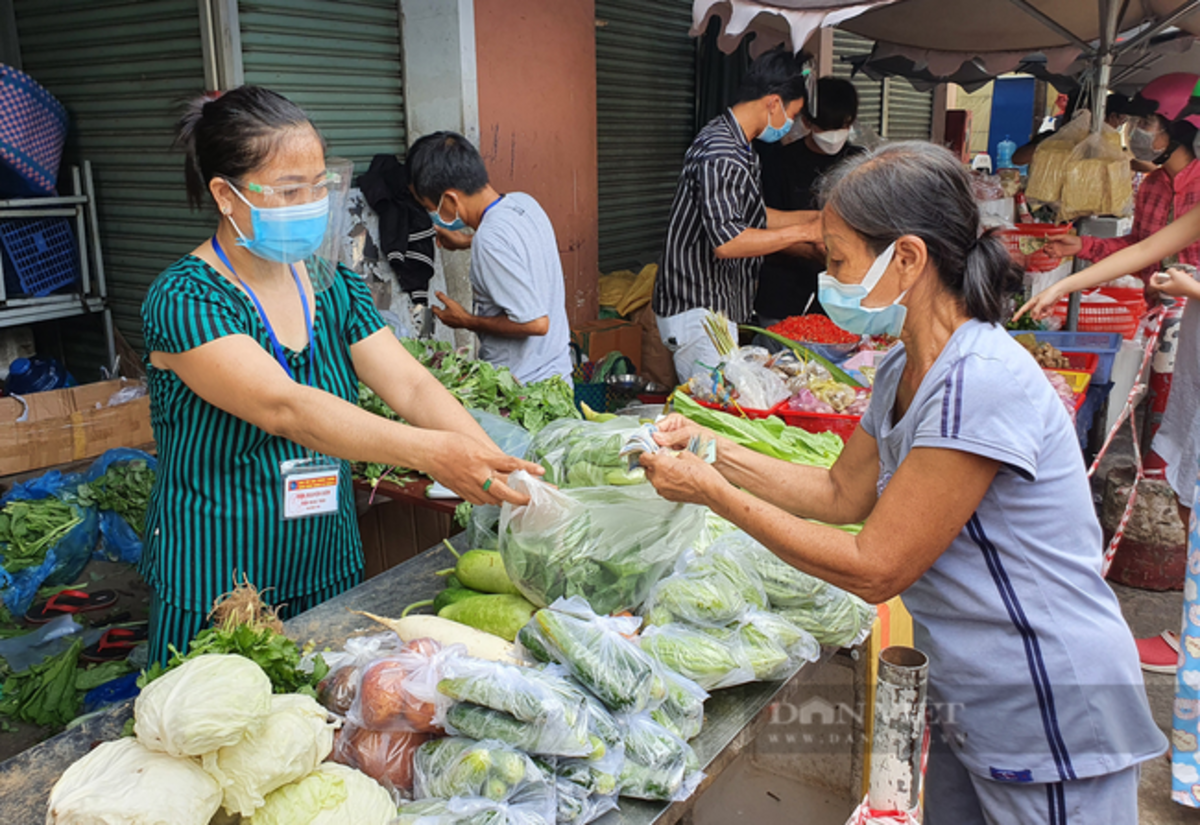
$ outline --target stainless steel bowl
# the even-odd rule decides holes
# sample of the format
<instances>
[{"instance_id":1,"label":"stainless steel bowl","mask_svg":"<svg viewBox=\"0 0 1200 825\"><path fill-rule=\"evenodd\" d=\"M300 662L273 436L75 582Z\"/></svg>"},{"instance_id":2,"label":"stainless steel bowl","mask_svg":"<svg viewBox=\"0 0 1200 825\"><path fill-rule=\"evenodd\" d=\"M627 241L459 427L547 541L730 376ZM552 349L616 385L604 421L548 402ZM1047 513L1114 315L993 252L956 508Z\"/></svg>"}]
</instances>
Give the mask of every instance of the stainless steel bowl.
<instances>
[{"instance_id":1,"label":"stainless steel bowl","mask_svg":"<svg viewBox=\"0 0 1200 825\"><path fill-rule=\"evenodd\" d=\"M609 375L607 382L609 388L620 392L639 393L643 391L647 382L639 376L632 374Z\"/></svg>"}]
</instances>

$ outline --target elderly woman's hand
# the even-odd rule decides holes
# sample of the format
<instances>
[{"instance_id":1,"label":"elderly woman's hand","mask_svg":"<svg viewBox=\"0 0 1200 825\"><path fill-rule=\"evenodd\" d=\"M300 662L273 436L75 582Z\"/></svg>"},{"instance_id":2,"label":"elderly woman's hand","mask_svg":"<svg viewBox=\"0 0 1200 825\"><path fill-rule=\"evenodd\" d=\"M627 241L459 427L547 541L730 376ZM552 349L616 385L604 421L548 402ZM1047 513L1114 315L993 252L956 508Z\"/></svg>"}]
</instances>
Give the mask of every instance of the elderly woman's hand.
<instances>
[{"instance_id":1,"label":"elderly woman's hand","mask_svg":"<svg viewBox=\"0 0 1200 825\"><path fill-rule=\"evenodd\" d=\"M715 437L711 432L681 415L676 413L668 416L657 424L658 431L654 436L656 442L661 446L669 450L686 450L692 437L698 436L706 440L711 440Z\"/></svg>"},{"instance_id":2,"label":"elderly woman's hand","mask_svg":"<svg viewBox=\"0 0 1200 825\"><path fill-rule=\"evenodd\" d=\"M666 450L652 454L643 454L639 460L648 480L662 497L670 501L711 505L721 489L729 485L716 469L691 452L671 452Z\"/></svg>"}]
</instances>

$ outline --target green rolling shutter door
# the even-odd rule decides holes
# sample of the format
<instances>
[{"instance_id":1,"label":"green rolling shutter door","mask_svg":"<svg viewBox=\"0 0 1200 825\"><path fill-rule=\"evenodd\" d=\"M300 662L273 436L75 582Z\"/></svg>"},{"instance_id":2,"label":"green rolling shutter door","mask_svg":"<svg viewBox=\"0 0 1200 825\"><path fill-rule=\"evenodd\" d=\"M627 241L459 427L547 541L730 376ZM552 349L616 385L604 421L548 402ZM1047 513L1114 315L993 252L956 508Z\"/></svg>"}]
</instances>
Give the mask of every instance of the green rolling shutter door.
<instances>
[{"instance_id":1,"label":"green rolling shutter door","mask_svg":"<svg viewBox=\"0 0 1200 825\"><path fill-rule=\"evenodd\" d=\"M595 12L598 23L596 31L599 210L599 265L603 272L655 262L661 253L668 216L684 155L694 135L695 83L695 41L688 33L691 23L692 0L663 0L654 4L639 0L596 0Z\"/></svg>"},{"instance_id":2,"label":"green rolling shutter door","mask_svg":"<svg viewBox=\"0 0 1200 825\"><path fill-rule=\"evenodd\" d=\"M376 153L404 153L406 140L401 62L401 38L398 0L243 0L239 4L239 22L245 83L265 86L283 94L306 110L326 138L330 154L355 160L356 172L363 172Z\"/></svg>"},{"instance_id":3,"label":"green rolling shutter door","mask_svg":"<svg viewBox=\"0 0 1200 825\"><path fill-rule=\"evenodd\" d=\"M894 77L883 80L873 80L861 73L852 76L852 66L845 58L869 54L874 46L873 41L846 31L834 30L833 76L852 81L859 94L859 121L883 137L893 140L916 139L930 139L933 115L933 93L917 91L907 79Z\"/></svg>"},{"instance_id":4,"label":"green rolling shutter door","mask_svg":"<svg viewBox=\"0 0 1200 825\"><path fill-rule=\"evenodd\" d=\"M116 323L132 347L142 349L140 306L149 284L160 271L201 242L214 226L213 214L190 211L185 198L182 157L170 149L181 102L204 91L204 79L197 0L150 0L134 3L117 0L14 0L24 69L64 103L71 115L71 130L63 165L86 159L93 163L104 264Z\"/></svg>"}]
</instances>

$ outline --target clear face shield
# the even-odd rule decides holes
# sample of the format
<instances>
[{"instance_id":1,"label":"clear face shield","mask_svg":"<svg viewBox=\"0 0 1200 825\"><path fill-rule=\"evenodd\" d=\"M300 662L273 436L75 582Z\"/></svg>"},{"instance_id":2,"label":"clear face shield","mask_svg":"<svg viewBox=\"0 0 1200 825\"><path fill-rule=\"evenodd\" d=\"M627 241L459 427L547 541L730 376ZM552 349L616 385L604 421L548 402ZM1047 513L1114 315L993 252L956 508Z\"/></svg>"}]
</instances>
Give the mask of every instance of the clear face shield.
<instances>
[{"instance_id":1,"label":"clear face shield","mask_svg":"<svg viewBox=\"0 0 1200 825\"><path fill-rule=\"evenodd\" d=\"M325 161L328 176L326 186L328 206L328 217L324 236L315 252L303 259L314 291L319 292L326 290L335 283L337 267L347 253L348 240L347 233L350 225L348 205L354 166L353 161L337 157L330 157Z\"/></svg>"}]
</instances>

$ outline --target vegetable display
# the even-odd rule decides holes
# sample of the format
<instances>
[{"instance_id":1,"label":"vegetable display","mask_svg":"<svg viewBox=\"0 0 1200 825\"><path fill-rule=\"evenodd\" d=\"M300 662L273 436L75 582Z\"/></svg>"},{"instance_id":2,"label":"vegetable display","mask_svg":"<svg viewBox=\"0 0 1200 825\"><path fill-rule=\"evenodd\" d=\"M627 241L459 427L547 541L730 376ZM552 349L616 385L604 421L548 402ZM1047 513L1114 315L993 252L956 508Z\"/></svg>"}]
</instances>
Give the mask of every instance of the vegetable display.
<instances>
[{"instance_id":1,"label":"vegetable display","mask_svg":"<svg viewBox=\"0 0 1200 825\"><path fill-rule=\"evenodd\" d=\"M145 460L136 460L123 463L112 463L101 477L92 482L80 484L77 493L81 503L102 510L110 510L121 516L135 532L140 540L144 537L146 513L155 479L155 471L149 468Z\"/></svg>"},{"instance_id":2,"label":"vegetable display","mask_svg":"<svg viewBox=\"0 0 1200 825\"><path fill-rule=\"evenodd\" d=\"M45 559L47 550L67 534L83 520L78 508L53 496L38 499L10 501L0 509L0 555L3 559L3 567L10 573L40 565Z\"/></svg>"},{"instance_id":3,"label":"vegetable display","mask_svg":"<svg viewBox=\"0 0 1200 825\"><path fill-rule=\"evenodd\" d=\"M81 707L83 695L90 690L127 673L130 667L124 662L109 662L87 669L77 667L83 646L78 638L67 650L8 677L0 690L0 715L42 726L63 727L77 716Z\"/></svg>"},{"instance_id":4,"label":"vegetable display","mask_svg":"<svg viewBox=\"0 0 1200 825\"><path fill-rule=\"evenodd\" d=\"M675 410L689 419L738 444L761 453L781 460L821 467L832 467L843 447L842 440L832 433L810 433L802 429L788 426L778 418L772 417L760 420L751 420L704 408L686 395L677 393L674 398Z\"/></svg>"}]
</instances>

